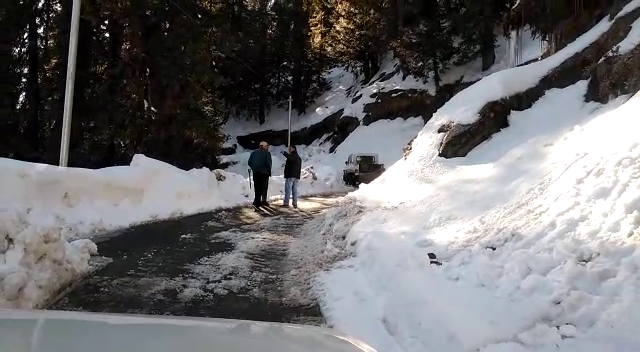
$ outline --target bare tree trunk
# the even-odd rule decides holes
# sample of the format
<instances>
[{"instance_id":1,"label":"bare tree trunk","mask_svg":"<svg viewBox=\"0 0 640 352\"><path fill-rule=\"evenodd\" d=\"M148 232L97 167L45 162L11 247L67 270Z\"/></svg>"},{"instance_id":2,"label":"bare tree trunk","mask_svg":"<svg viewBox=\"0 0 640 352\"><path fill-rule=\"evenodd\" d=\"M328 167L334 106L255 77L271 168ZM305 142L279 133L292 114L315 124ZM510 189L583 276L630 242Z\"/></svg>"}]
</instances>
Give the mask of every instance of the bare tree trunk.
<instances>
[{"instance_id":1,"label":"bare tree trunk","mask_svg":"<svg viewBox=\"0 0 640 352\"><path fill-rule=\"evenodd\" d=\"M116 133L120 129L120 125L117 120L117 115L120 111L117 100L118 80L119 73L117 72L120 59L120 52L122 45L122 30L115 14L110 17L107 27L109 35L109 61L107 69L108 74L107 83L107 91L109 95L108 99L111 107L107 114L107 123L108 133L106 163L109 165L115 165L117 161Z\"/></svg>"},{"instance_id":2,"label":"bare tree trunk","mask_svg":"<svg viewBox=\"0 0 640 352\"><path fill-rule=\"evenodd\" d=\"M489 69L495 62L496 58L494 45L493 20L493 10L490 5L491 3L487 4L482 4L482 12L484 19L483 26L481 34L480 42L482 57L482 70L484 71Z\"/></svg>"},{"instance_id":3,"label":"bare tree trunk","mask_svg":"<svg viewBox=\"0 0 640 352\"><path fill-rule=\"evenodd\" d=\"M40 140L39 136L40 124L41 101L40 96L39 69L38 26L37 22L38 12L38 0L32 0L28 3L31 10L28 27L28 70L27 87L29 114L28 113L27 133L30 146L34 152L38 153L40 149Z\"/></svg>"}]
</instances>

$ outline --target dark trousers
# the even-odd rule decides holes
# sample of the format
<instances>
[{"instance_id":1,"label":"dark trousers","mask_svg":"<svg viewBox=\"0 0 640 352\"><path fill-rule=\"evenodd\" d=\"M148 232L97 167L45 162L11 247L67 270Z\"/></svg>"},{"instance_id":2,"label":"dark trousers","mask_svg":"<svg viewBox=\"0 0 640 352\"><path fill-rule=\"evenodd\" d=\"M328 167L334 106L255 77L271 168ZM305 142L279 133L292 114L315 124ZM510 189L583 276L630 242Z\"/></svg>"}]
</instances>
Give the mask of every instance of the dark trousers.
<instances>
[{"instance_id":1,"label":"dark trousers","mask_svg":"<svg viewBox=\"0 0 640 352\"><path fill-rule=\"evenodd\" d=\"M254 188L255 190L254 205L259 205L267 201L267 195L269 180L269 175L266 173L255 173L254 171L253 176Z\"/></svg>"}]
</instances>

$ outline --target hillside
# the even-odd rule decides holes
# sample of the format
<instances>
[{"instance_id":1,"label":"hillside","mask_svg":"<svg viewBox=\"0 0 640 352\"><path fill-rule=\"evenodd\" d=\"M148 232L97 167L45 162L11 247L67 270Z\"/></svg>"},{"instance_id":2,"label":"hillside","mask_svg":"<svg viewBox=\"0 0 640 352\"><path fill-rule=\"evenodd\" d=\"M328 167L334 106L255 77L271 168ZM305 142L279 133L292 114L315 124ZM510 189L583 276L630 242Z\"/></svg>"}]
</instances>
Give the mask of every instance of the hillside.
<instances>
[{"instance_id":1,"label":"hillside","mask_svg":"<svg viewBox=\"0 0 640 352\"><path fill-rule=\"evenodd\" d=\"M640 2L633 0L557 53L535 63L495 73L464 89L436 111L411 144L411 151L372 184L363 186L312 228L325 234L325 245L316 247L326 260L318 267L327 269L314 283L331 325L369 342L380 351L635 351L640 343L635 328L640 322L640 249L638 245L640 220L640 150L637 137L639 100L638 69ZM350 258L330 264L344 254Z\"/></svg>"},{"instance_id":2,"label":"hillside","mask_svg":"<svg viewBox=\"0 0 640 352\"><path fill-rule=\"evenodd\" d=\"M480 59L448 71L442 78L444 86L437 92L432 81L418 79L404 71L398 61L389 53L380 70L370 82L364 82L364 78L340 68L332 69L327 76L330 86L330 90L318 98L315 104L309 107L306 114L297 115L294 110L292 117L292 143L300 148L305 165L315 167L328 183L340 183L339 176L344 162L350 153L363 152L378 153L383 163L389 166L401 158L406 145L415 137L434 112L459 91L484 77L503 70L514 65L513 40L499 36L496 49L496 63L487 70L482 71ZM275 165L285 165L280 153L287 141L288 109L276 109L267 118L267 123L261 124L252 120L231 120L225 126L227 155L220 158L222 163L228 165L225 170L245 175L247 168L246 162L250 151L256 148L260 141L267 141L272 146L271 150L276 159ZM541 55L545 45L538 39L532 39L530 31L524 30L522 36L527 39L522 43L520 60L524 62L536 61Z\"/></svg>"}]
</instances>

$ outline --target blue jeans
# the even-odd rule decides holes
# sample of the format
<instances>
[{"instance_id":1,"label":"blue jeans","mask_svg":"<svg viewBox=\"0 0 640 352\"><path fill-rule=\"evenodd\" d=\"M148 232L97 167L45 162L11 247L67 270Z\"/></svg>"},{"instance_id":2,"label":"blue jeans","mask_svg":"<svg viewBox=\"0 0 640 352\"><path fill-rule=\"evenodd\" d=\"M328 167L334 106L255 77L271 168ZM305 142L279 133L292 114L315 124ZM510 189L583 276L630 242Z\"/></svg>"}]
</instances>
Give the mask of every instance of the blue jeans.
<instances>
[{"instance_id":1,"label":"blue jeans","mask_svg":"<svg viewBox=\"0 0 640 352\"><path fill-rule=\"evenodd\" d=\"M297 206L297 201L298 195L297 188L299 180L300 179L292 178L289 178L285 179L285 193L284 200L283 204L288 206L289 202L290 195L292 195L292 204L294 207Z\"/></svg>"}]
</instances>

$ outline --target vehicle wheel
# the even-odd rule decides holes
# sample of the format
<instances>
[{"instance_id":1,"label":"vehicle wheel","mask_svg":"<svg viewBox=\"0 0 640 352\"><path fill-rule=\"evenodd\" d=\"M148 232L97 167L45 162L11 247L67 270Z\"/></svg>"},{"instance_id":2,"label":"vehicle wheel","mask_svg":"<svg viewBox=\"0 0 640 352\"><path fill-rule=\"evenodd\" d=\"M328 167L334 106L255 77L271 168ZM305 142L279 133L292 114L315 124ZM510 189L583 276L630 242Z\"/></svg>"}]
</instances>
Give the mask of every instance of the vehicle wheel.
<instances>
[{"instance_id":1,"label":"vehicle wheel","mask_svg":"<svg viewBox=\"0 0 640 352\"><path fill-rule=\"evenodd\" d=\"M355 175L351 174L347 174L344 179L347 186L354 186L355 184Z\"/></svg>"},{"instance_id":2,"label":"vehicle wheel","mask_svg":"<svg viewBox=\"0 0 640 352\"><path fill-rule=\"evenodd\" d=\"M352 186L354 187L358 187L360 183L358 179L358 176L353 175L352 180Z\"/></svg>"}]
</instances>

